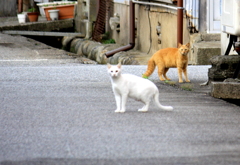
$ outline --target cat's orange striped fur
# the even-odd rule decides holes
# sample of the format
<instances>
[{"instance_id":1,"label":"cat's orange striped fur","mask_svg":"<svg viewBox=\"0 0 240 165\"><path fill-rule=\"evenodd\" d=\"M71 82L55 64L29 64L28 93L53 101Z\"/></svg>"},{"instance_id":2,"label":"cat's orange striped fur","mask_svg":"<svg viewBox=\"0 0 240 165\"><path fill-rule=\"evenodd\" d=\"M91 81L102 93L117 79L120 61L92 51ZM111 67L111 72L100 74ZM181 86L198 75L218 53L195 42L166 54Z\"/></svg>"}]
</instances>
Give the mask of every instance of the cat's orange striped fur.
<instances>
[{"instance_id":1,"label":"cat's orange striped fur","mask_svg":"<svg viewBox=\"0 0 240 165\"><path fill-rule=\"evenodd\" d=\"M187 75L188 57L188 55L190 44L183 45L179 43L179 44L178 48L168 48L162 49L158 51L154 54L153 55L148 62L148 66L147 70L143 75L143 77L149 77L153 72L156 66L158 67L158 74L161 81L168 80L170 80L167 76L166 74L170 67L171 68L177 68L178 70L179 83L181 83L183 82L182 77L182 73L184 73L185 78L186 82L190 82Z\"/></svg>"}]
</instances>

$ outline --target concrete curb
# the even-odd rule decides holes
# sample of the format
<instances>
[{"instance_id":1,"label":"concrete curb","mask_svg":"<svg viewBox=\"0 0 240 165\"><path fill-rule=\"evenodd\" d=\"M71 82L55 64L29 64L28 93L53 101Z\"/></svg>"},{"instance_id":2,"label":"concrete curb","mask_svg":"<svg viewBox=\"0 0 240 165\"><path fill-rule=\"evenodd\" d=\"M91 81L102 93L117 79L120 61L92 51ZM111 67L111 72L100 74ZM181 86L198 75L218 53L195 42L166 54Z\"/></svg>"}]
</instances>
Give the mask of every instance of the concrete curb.
<instances>
[{"instance_id":1,"label":"concrete curb","mask_svg":"<svg viewBox=\"0 0 240 165\"><path fill-rule=\"evenodd\" d=\"M235 79L229 78L227 79L226 79L222 82L211 82L211 96L216 97L214 98L229 99L240 99L240 89L239 91L240 85L240 81L239 79Z\"/></svg>"},{"instance_id":2,"label":"concrete curb","mask_svg":"<svg viewBox=\"0 0 240 165\"><path fill-rule=\"evenodd\" d=\"M95 61L100 64L105 64L107 63L116 64L120 62L125 65L133 65L146 64L146 62L149 58L149 56L148 55L138 51L134 50L132 50L124 52L119 52L114 55L114 56L107 58L105 55L105 53L111 50L121 47L121 45L115 44L102 44L98 42L93 41L79 38L71 37L64 37L62 41L63 49L69 51L73 53L75 53L80 56L84 56L90 59ZM143 57L143 56L147 59L143 62L139 62L136 54L140 55L139 56L139 57Z\"/></svg>"}]
</instances>

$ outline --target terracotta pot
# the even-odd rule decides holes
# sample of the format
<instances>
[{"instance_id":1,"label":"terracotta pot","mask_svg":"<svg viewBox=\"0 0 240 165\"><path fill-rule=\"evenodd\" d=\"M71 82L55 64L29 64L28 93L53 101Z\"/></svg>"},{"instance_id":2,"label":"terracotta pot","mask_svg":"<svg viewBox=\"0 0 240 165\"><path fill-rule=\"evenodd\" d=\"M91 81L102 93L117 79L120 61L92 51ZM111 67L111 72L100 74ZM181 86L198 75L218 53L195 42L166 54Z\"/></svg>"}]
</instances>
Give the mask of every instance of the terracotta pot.
<instances>
[{"instance_id":1,"label":"terracotta pot","mask_svg":"<svg viewBox=\"0 0 240 165\"><path fill-rule=\"evenodd\" d=\"M28 17L30 22L37 22L38 20L39 13L37 12L33 12L31 13L27 13Z\"/></svg>"},{"instance_id":2,"label":"terracotta pot","mask_svg":"<svg viewBox=\"0 0 240 165\"><path fill-rule=\"evenodd\" d=\"M55 9L59 10L59 20L64 19L74 18L74 9L75 5L73 4L69 5L64 5L52 7L45 7L44 9L46 17L46 18L49 22L51 19L48 11L51 10Z\"/></svg>"}]
</instances>

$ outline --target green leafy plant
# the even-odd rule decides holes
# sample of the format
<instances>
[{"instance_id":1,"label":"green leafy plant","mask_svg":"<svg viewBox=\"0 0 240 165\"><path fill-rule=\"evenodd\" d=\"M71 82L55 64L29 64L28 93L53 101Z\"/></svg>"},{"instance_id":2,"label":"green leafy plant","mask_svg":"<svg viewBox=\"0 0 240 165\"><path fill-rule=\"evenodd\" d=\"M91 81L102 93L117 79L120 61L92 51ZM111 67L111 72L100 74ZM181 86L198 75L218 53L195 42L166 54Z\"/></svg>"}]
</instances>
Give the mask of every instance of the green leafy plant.
<instances>
[{"instance_id":1,"label":"green leafy plant","mask_svg":"<svg viewBox=\"0 0 240 165\"><path fill-rule=\"evenodd\" d=\"M107 40L102 40L102 43L105 44L115 44L116 43L114 39L109 39Z\"/></svg>"},{"instance_id":2,"label":"green leafy plant","mask_svg":"<svg viewBox=\"0 0 240 165\"><path fill-rule=\"evenodd\" d=\"M35 8L32 8L28 9L28 12L37 12L37 9Z\"/></svg>"},{"instance_id":3,"label":"green leafy plant","mask_svg":"<svg viewBox=\"0 0 240 165\"><path fill-rule=\"evenodd\" d=\"M180 85L180 88L184 90L191 91L193 90L193 85L188 83L186 84L184 84Z\"/></svg>"},{"instance_id":4,"label":"green leafy plant","mask_svg":"<svg viewBox=\"0 0 240 165\"><path fill-rule=\"evenodd\" d=\"M164 82L169 85L174 86L176 85L176 82L174 81L165 80Z\"/></svg>"},{"instance_id":5,"label":"green leafy plant","mask_svg":"<svg viewBox=\"0 0 240 165\"><path fill-rule=\"evenodd\" d=\"M61 6L65 5L69 5L76 4L75 2L70 2L68 3L61 3L47 4L43 5L43 7L54 7L54 5L56 9L56 6L60 6L63 5Z\"/></svg>"}]
</instances>

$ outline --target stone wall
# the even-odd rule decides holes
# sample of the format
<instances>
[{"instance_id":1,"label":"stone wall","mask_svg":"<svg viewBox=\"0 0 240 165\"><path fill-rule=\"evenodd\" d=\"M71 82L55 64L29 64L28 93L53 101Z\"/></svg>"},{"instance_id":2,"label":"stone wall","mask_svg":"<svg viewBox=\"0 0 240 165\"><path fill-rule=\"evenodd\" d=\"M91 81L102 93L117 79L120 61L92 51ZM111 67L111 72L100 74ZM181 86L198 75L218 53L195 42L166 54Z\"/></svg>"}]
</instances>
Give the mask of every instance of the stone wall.
<instances>
[{"instance_id":1,"label":"stone wall","mask_svg":"<svg viewBox=\"0 0 240 165\"><path fill-rule=\"evenodd\" d=\"M78 55L79 56L84 56L90 59L95 61L100 64L104 64L108 63L113 64L117 64L120 62L125 65L134 65L145 64L148 62L143 60L141 62L141 57L146 57L146 54L140 52L135 50L128 51L124 51L117 53L113 56L108 58L105 55L105 53L111 50L121 47L121 45L117 44L102 44L98 42L72 37L64 37L62 41L63 49L74 53Z\"/></svg>"}]
</instances>

